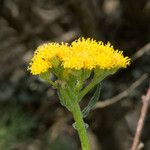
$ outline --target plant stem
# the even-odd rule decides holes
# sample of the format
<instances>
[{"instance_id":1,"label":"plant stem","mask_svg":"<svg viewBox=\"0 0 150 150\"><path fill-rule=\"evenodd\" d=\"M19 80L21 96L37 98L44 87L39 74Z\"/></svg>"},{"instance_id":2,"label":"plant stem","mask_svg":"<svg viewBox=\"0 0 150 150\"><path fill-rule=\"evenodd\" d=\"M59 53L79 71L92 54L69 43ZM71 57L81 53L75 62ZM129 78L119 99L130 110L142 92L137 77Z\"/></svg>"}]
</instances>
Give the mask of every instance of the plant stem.
<instances>
[{"instance_id":1,"label":"plant stem","mask_svg":"<svg viewBox=\"0 0 150 150\"><path fill-rule=\"evenodd\" d=\"M55 88L57 89L57 84L50 79L50 74L51 73L47 72L42 74L41 73L40 78L43 79L49 83Z\"/></svg>"},{"instance_id":2,"label":"plant stem","mask_svg":"<svg viewBox=\"0 0 150 150\"><path fill-rule=\"evenodd\" d=\"M90 85L88 85L83 89L79 95L78 103L91 89L99 82L95 79L94 79L88 84Z\"/></svg>"},{"instance_id":3,"label":"plant stem","mask_svg":"<svg viewBox=\"0 0 150 150\"><path fill-rule=\"evenodd\" d=\"M81 99L82 101L82 99L94 86L102 81L105 77L109 75L109 73L105 74L104 74L98 77L94 76L90 83L81 91L78 98L78 102L80 102Z\"/></svg>"},{"instance_id":4,"label":"plant stem","mask_svg":"<svg viewBox=\"0 0 150 150\"><path fill-rule=\"evenodd\" d=\"M50 83L53 87L57 89L57 84L51 80L49 79L47 79L47 82Z\"/></svg>"},{"instance_id":5,"label":"plant stem","mask_svg":"<svg viewBox=\"0 0 150 150\"><path fill-rule=\"evenodd\" d=\"M90 146L88 137L85 125L83 119L82 113L80 108L77 102L74 102L74 109L72 111L75 122L76 128L78 132L81 143L82 150L90 150Z\"/></svg>"}]
</instances>

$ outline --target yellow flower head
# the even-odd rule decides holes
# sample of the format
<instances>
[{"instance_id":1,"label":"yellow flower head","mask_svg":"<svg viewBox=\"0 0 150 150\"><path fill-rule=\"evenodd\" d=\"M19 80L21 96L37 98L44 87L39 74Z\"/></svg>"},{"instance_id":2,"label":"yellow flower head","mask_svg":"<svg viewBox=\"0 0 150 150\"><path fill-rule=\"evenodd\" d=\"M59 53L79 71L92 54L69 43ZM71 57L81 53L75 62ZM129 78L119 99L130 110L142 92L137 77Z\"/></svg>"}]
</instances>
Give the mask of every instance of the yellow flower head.
<instances>
[{"instance_id":1,"label":"yellow flower head","mask_svg":"<svg viewBox=\"0 0 150 150\"><path fill-rule=\"evenodd\" d=\"M86 39L82 38L75 41L73 41L69 46L66 42L66 44L50 43L39 46L35 52L30 64L29 69L30 70L32 74L37 75L35 74L40 74L45 72L49 69L53 67L52 62L52 58L57 57L59 61L60 61L63 68L74 69L78 70L83 69L87 69L91 70L95 68L106 69L118 69L124 67L122 68L128 67L126 66L130 64L130 60L128 57L124 57L122 53L122 51L114 50L113 46L109 45L111 43L103 44L103 42L98 42L92 39Z\"/></svg>"},{"instance_id":2,"label":"yellow flower head","mask_svg":"<svg viewBox=\"0 0 150 150\"><path fill-rule=\"evenodd\" d=\"M64 56L65 55L67 55L69 51L68 48L70 48L66 45L68 44L49 43L45 44L44 44L38 47L36 51L35 50L34 55L32 59L31 58L30 67L29 65L28 70L30 70L30 72L34 75L40 74L45 72L49 70L48 69L52 68L52 63L51 61L53 57L59 57L57 58L61 60Z\"/></svg>"}]
</instances>

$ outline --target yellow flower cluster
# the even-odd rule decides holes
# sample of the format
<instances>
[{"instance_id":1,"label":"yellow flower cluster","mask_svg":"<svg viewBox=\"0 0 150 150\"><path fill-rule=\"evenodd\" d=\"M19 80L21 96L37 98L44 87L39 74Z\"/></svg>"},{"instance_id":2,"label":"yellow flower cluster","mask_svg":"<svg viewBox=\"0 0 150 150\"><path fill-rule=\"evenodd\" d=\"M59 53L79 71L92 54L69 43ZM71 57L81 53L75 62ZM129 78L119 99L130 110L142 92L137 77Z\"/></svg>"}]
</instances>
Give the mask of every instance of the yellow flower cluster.
<instances>
[{"instance_id":1,"label":"yellow flower cluster","mask_svg":"<svg viewBox=\"0 0 150 150\"><path fill-rule=\"evenodd\" d=\"M70 45L66 44L50 43L39 46L35 52L28 69L32 72L31 73L35 75L40 74L45 72L49 69L53 67L51 62L52 58L56 57L60 61L62 66L65 68L75 69L79 70L83 68L84 69L90 69L90 70L95 68L98 67L101 69L117 69L122 67L124 68L128 65L130 64L130 60L128 57L124 57L122 53L122 51L114 50L113 46L109 45L111 43L103 44L103 42L98 42L92 39L87 39L81 38L72 42Z\"/></svg>"}]
</instances>

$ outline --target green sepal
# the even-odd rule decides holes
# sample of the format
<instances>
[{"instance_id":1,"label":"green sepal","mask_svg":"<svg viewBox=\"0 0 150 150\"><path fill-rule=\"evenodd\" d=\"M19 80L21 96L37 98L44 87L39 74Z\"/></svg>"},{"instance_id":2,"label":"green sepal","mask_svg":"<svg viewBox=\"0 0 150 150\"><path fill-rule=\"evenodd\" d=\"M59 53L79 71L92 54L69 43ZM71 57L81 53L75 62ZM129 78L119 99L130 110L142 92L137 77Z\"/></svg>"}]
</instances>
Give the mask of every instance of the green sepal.
<instances>
[{"instance_id":1,"label":"green sepal","mask_svg":"<svg viewBox=\"0 0 150 150\"><path fill-rule=\"evenodd\" d=\"M46 71L48 72L45 72L39 75L40 79L44 80L45 81L50 80L51 79L51 75L50 71Z\"/></svg>"},{"instance_id":2,"label":"green sepal","mask_svg":"<svg viewBox=\"0 0 150 150\"><path fill-rule=\"evenodd\" d=\"M49 71L46 72L39 75L40 79L41 79L48 82L49 83L55 88L57 88L57 84L53 81L51 79L51 72Z\"/></svg>"},{"instance_id":3,"label":"green sepal","mask_svg":"<svg viewBox=\"0 0 150 150\"><path fill-rule=\"evenodd\" d=\"M94 71L94 75L96 78L100 78L98 77L102 78L101 77L104 78L115 73L117 70L118 69L103 69L95 68Z\"/></svg>"},{"instance_id":4,"label":"green sepal","mask_svg":"<svg viewBox=\"0 0 150 150\"><path fill-rule=\"evenodd\" d=\"M101 84L99 83L97 86L97 88L93 96L86 107L85 107L82 112L84 119L86 117L93 108L99 99L100 95L101 88Z\"/></svg>"}]
</instances>

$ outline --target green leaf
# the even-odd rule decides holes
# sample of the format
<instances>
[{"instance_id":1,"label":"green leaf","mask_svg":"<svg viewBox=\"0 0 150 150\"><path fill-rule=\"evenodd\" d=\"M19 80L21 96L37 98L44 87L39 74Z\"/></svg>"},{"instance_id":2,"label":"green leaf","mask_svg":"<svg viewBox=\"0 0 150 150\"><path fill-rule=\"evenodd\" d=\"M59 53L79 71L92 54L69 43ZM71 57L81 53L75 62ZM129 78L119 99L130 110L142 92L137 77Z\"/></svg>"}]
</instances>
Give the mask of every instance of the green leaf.
<instances>
[{"instance_id":1,"label":"green leaf","mask_svg":"<svg viewBox=\"0 0 150 150\"><path fill-rule=\"evenodd\" d=\"M74 106L71 100L75 101L74 100L74 95L72 95L68 89L68 87L60 87L59 85L57 92L58 95L60 100L61 105L64 106L70 111L74 108Z\"/></svg>"},{"instance_id":2,"label":"green leaf","mask_svg":"<svg viewBox=\"0 0 150 150\"><path fill-rule=\"evenodd\" d=\"M82 112L84 119L86 117L93 108L99 99L100 95L101 88L101 84L99 83L97 86L97 88L93 96L86 107L85 107Z\"/></svg>"},{"instance_id":3,"label":"green leaf","mask_svg":"<svg viewBox=\"0 0 150 150\"><path fill-rule=\"evenodd\" d=\"M58 87L57 94L58 95L61 105L65 107L66 107L66 103L65 103L63 95L61 94L59 89Z\"/></svg>"}]
</instances>

